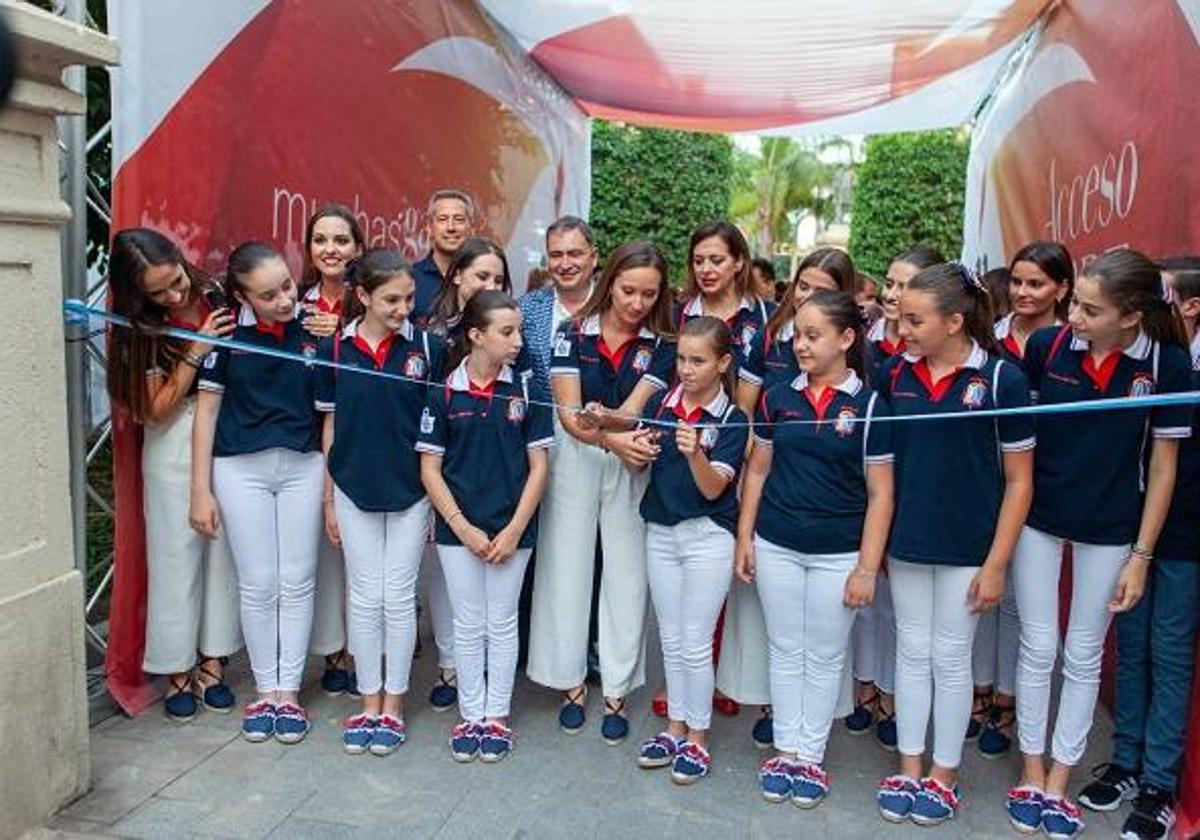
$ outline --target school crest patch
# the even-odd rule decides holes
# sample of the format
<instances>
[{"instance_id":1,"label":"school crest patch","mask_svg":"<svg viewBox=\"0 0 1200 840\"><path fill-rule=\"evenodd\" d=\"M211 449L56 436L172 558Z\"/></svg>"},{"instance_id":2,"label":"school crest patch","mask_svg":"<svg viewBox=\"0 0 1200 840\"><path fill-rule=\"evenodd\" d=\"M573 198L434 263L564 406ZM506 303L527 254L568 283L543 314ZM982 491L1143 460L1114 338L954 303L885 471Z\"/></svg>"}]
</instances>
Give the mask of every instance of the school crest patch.
<instances>
[{"instance_id":1,"label":"school crest patch","mask_svg":"<svg viewBox=\"0 0 1200 840\"><path fill-rule=\"evenodd\" d=\"M850 406L846 406L841 409L834 423L833 430L840 437L846 437L850 436L854 433L855 421L857 417L857 413L854 407Z\"/></svg>"},{"instance_id":2,"label":"school crest patch","mask_svg":"<svg viewBox=\"0 0 1200 840\"><path fill-rule=\"evenodd\" d=\"M963 405L969 409L976 409L982 407L986 399L988 388L987 384L983 380L975 378L969 382L964 390L962 400Z\"/></svg>"},{"instance_id":3,"label":"school crest patch","mask_svg":"<svg viewBox=\"0 0 1200 840\"><path fill-rule=\"evenodd\" d=\"M508 405L506 417L508 421L515 423L522 422L526 414L526 402L522 399L516 398L511 400Z\"/></svg>"},{"instance_id":4,"label":"school crest patch","mask_svg":"<svg viewBox=\"0 0 1200 840\"><path fill-rule=\"evenodd\" d=\"M305 364L308 366L312 366L312 360L316 357L317 348L315 344L305 342L301 346L301 352L306 361Z\"/></svg>"},{"instance_id":5,"label":"school crest patch","mask_svg":"<svg viewBox=\"0 0 1200 840\"><path fill-rule=\"evenodd\" d=\"M1135 398L1148 396L1154 391L1154 383L1152 377L1146 374L1138 373L1132 380L1129 392L1129 396Z\"/></svg>"},{"instance_id":6,"label":"school crest patch","mask_svg":"<svg viewBox=\"0 0 1200 840\"><path fill-rule=\"evenodd\" d=\"M413 379L424 379L427 368L426 361L423 355L419 353L413 353L408 356L405 362L404 369L404 376Z\"/></svg>"},{"instance_id":7,"label":"school crest patch","mask_svg":"<svg viewBox=\"0 0 1200 840\"><path fill-rule=\"evenodd\" d=\"M646 347L639 347L636 352L632 361L632 368L637 374L644 374L649 367L652 359L652 351Z\"/></svg>"},{"instance_id":8,"label":"school crest patch","mask_svg":"<svg viewBox=\"0 0 1200 840\"><path fill-rule=\"evenodd\" d=\"M699 437L699 444L702 449L707 450L711 450L716 444L719 438L719 430L713 426L703 427Z\"/></svg>"}]
</instances>

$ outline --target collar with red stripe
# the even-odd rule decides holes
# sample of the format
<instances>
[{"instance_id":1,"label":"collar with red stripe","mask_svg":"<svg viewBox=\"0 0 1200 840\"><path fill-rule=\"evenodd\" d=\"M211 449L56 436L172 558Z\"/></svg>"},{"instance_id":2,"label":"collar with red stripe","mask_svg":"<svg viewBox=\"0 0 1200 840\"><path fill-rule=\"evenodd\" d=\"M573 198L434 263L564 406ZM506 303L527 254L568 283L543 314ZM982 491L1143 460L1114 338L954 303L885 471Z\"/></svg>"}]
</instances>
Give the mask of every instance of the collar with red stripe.
<instances>
[{"instance_id":1,"label":"collar with red stripe","mask_svg":"<svg viewBox=\"0 0 1200 840\"><path fill-rule=\"evenodd\" d=\"M600 314L595 314L584 320L580 325L579 330L582 335L596 337L598 352L609 361L614 370L619 369L626 352L635 340L648 338L653 339L657 337L653 331L644 326L639 329L638 333L617 348L610 348L603 339L600 323Z\"/></svg>"},{"instance_id":2,"label":"collar with red stripe","mask_svg":"<svg viewBox=\"0 0 1200 840\"><path fill-rule=\"evenodd\" d=\"M698 294L692 298L682 307L682 315L686 318L696 317L704 314L703 307L703 294ZM744 295L741 299L738 309L729 318L725 319L727 323L732 323L742 311L746 310L753 311L755 308L755 301L749 296Z\"/></svg>"},{"instance_id":3,"label":"collar with red stripe","mask_svg":"<svg viewBox=\"0 0 1200 840\"><path fill-rule=\"evenodd\" d=\"M321 293L321 285L318 283L310 288L304 295L304 302L315 305L321 313L341 316L343 311L343 298L339 297L332 303L327 300Z\"/></svg>"},{"instance_id":4,"label":"collar with red stripe","mask_svg":"<svg viewBox=\"0 0 1200 840\"><path fill-rule=\"evenodd\" d=\"M1072 330L1071 347L1073 351L1085 353L1080 367L1083 371L1101 392L1106 391L1122 355L1141 362L1150 356L1154 343L1144 331L1140 330L1134 341L1120 352L1113 350L1097 364L1090 350L1090 343L1087 339L1079 338Z\"/></svg>"},{"instance_id":5,"label":"collar with red stripe","mask_svg":"<svg viewBox=\"0 0 1200 840\"><path fill-rule=\"evenodd\" d=\"M683 398L683 384L677 384L664 398L661 404L662 409L669 410L677 417L690 424L694 424L701 420L705 412L716 418L723 418L729 406L730 400L723 388L719 390L716 396L707 405L694 407L690 412L685 409Z\"/></svg>"},{"instance_id":6,"label":"collar with red stripe","mask_svg":"<svg viewBox=\"0 0 1200 840\"><path fill-rule=\"evenodd\" d=\"M913 373L925 388L934 402L940 401L945 395L953 384L958 373L964 370L979 370L986 362L988 357L986 352L981 348L977 342L972 341L972 349L967 358L964 362L934 382L926 357L915 357L908 353L904 353L904 359L912 365Z\"/></svg>"},{"instance_id":7,"label":"collar with red stripe","mask_svg":"<svg viewBox=\"0 0 1200 840\"><path fill-rule=\"evenodd\" d=\"M407 341L412 341L414 330L412 323L406 319L397 330L386 336L381 340L376 348L372 349L364 337L358 334L358 329L361 323L361 318L356 318L344 327L341 332L341 339L350 339L353 345L365 355L372 359L376 369L382 369L397 336L401 336Z\"/></svg>"},{"instance_id":8,"label":"collar with red stripe","mask_svg":"<svg viewBox=\"0 0 1200 840\"><path fill-rule=\"evenodd\" d=\"M486 386L481 388L471 381L467 367L467 359L464 359L446 380L446 391L465 392L473 396L487 397L490 399L494 392L497 383L511 384L514 380L513 369L507 364L502 366L496 378Z\"/></svg>"},{"instance_id":9,"label":"collar with red stripe","mask_svg":"<svg viewBox=\"0 0 1200 840\"><path fill-rule=\"evenodd\" d=\"M847 370L846 376L834 386L826 387L818 398L809 384L809 378L807 372L801 372L791 383L792 388L804 395L814 410L817 420L822 420L826 412L835 399L838 392L851 396L857 395L863 387L862 381L854 370Z\"/></svg>"},{"instance_id":10,"label":"collar with red stripe","mask_svg":"<svg viewBox=\"0 0 1200 840\"><path fill-rule=\"evenodd\" d=\"M994 328L994 335L1009 352L1017 359L1023 359L1024 354L1021 347L1017 341L1013 327L1015 313L1009 313L997 321ZM1056 319L1053 326L1061 326L1061 322Z\"/></svg>"},{"instance_id":11,"label":"collar with red stripe","mask_svg":"<svg viewBox=\"0 0 1200 840\"><path fill-rule=\"evenodd\" d=\"M886 319L881 317L871 326L867 333L867 340L877 345L880 350L889 357L904 353L907 349L907 342L901 337L895 343L886 337Z\"/></svg>"}]
</instances>

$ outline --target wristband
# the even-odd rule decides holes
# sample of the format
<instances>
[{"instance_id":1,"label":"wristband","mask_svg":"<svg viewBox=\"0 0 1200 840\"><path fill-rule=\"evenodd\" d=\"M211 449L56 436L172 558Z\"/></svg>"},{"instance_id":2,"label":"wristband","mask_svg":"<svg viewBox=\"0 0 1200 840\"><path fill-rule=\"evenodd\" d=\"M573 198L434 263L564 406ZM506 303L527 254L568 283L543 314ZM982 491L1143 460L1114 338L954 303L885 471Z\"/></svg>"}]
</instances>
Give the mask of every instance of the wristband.
<instances>
[{"instance_id":1,"label":"wristband","mask_svg":"<svg viewBox=\"0 0 1200 840\"><path fill-rule=\"evenodd\" d=\"M1130 545L1130 554L1135 555L1149 561L1153 559L1153 553L1141 547L1136 542Z\"/></svg>"},{"instance_id":2,"label":"wristband","mask_svg":"<svg viewBox=\"0 0 1200 840\"><path fill-rule=\"evenodd\" d=\"M189 350L182 355L182 361L194 368L198 369L203 365L204 357Z\"/></svg>"}]
</instances>

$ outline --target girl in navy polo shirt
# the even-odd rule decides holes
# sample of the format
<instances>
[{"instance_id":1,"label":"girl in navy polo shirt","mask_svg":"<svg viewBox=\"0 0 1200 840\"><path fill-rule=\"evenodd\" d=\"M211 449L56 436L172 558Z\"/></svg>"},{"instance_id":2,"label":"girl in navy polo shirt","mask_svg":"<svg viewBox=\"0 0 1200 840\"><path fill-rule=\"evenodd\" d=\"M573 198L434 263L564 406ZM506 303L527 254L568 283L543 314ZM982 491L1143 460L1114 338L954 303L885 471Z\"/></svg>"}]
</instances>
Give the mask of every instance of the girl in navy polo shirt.
<instances>
[{"instance_id":1,"label":"girl in navy polo shirt","mask_svg":"<svg viewBox=\"0 0 1200 840\"><path fill-rule=\"evenodd\" d=\"M1033 421L1028 414L994 418L929 420L930 416L1029 405L1029 390L1021 370L996 356L989 294L963 266L953 262L924 269L911 279L901 297L900 333L908 350L885 364L879 385L895 416L916 416L893 427L896 461L896 511L888 562L897 633L896 716L900 772L881 781L876 797L884 819L933 825L952 818L958 809L957 776L972 703L971 652L978 613L995 607L1002 597L1006 569L1032 497ZM928 775L924 775L923 756L931 711L933 720L933 757Z\"/></svg>"},{"instance_id":2,"label":"girl in navy polo shirt","mask_svg":"<svg viewBox=\"0 0 1200 840\"><path fill-rule=\"evenodd\" d=\"M981 614L976 632L973 654L975 693L967 738L978 737L978 749L984 757L993 758L1007 753L1010 748L1015 714L1016 665L1019 636L1019 619L1010 575L1006 583L1004 597L998 609ZM1028 337L1038 329L1064 321L1074 278L1074 266L1068 250L1058 242L1036 241L1024 246L1014 255L1006 272L1009 277L1007 289L1009 313L996 322L995 333L1005 359L1020 366Z\"/></svg>"},{"instance_id":3,"label":"girl in navy polo shirt","mask_svg":"<svg viewBox=\"0 0 1200 840\"><path fill-rule=\"evenodd\" d=\"M236 574L224 531L208 541L186 527L197 370L212 347L201 340L187 341L161 335L168 326L189 329L206 336L226 337L234 328L234 318L225 306L212 307L207 298L221 304L219 289L185 259L177 246L157 231L135 228L116 233L108 263L113 312L129 318L131 328L112 331L109 345L108 390L114 404L125 408L144 427L141 454L148 582L143 669L152 674L166 674L169 682L163 709L172 720L189 720L198 712L197 692L206 709L229 713L236 700L223 678L223 658L241 647Z\"/></svg>"},{"instance_id":4,"label":"girl in navy polo shirt","mask_svg":"<svg viewBox=\"0 0 1200 840\"><path fill-rule=\"evenodd\" d=\"M485 238L475 237L466 240L456 252L447 270L433 303L432 310L425 325L429 331L446 337L452 345L462 337L461 318L466 303L480 290L491 289L511 294L511 281L505 254L500 246Z\"/></svg>"},{"instance_id":5,"label":"girl in navy polo shirt","mask_svg":"<svg viewBox=\"0 0 1200 840\"><path fill-rule=\"evenodd\" d=\"M450 357L454 366L443 387L430 389L426 409L421 416L417 449L421 454L421 478L437 513L435 538L453 608L461 722L453 728L449 746L456 761L500 761L512 747L512 733L508 720L518 653L517 610L524 571L536 538L537 523L534 518L548 477L548 450L554 442L550 408L529 399L527 383L515 375L511 366L521 349L520 314L516 302L501 292L486 289L473 296L464 308L462 322L465 342Z\"/></svg>"},{"instance_id":6,"label":"girl in navy polo shirt","mask_svg":"<svg viewBox=\"0 0 1200 840\"><path fill-rule=\"evenodd\" d=\"M780 382L791 382L800 372L793 347L795 311L814 290L821 289L840 291L853 295L858 280L852 260L845 252L834 248L819 248L808 255L799 263L782 301L769 319L765 329L757 333L750 351L739 368L736 403L748 417L753 417L762 394ZM720 692L741 702L760 705L762 714L752 727L751 739L761 749L769 749L773 742L767 650L768 645L761 604L755 587L735 580L727 604L716 684Z\"/></svg>"},{"instance_id":7,"label":"girl in navy polo shirt","mask_svg":"<svg viewBox=\"0 0 1200 840\"><path fill-rule=\"evenodd\" d=\"M651 429L659 431L664 423L675 423L675 429L658 432L662 450L651 466L649 483L639 509L647 524L646 556L649 587L660 630L669 709L667 730L640 746L638 764L648 768L672 765L672 780L685 785L706 776L712 763L706 746L713 702L712 635L731 581L737 501L736 480L745 451L748 428L744 414L734 405L727 389L733 382L734 335L723 318L701 316L688 320L680 330L677 354L677 385L650 398L645 410Z\"/></svg>"},{"instance_id":8,"label":"girl in navy polo shirt","mask_svg":"<svg viewBox=\"0 0 1200 840\"><path fill-rule=\"evenodd\" d=\"M764 613L768 639L776 756L763 764L760 775L763 796L774 803L788 799L804 809L818 805L828 792L829 779L823 768L825 751L840 692L855 609L871 602L892 516L892 428L876 421L888 415L886 404L863 383L863 324L852 295L819 289L798 307L795 318L795 352L802 372L791 382L774 385L761 399L754 426L755 442L744 483L737 544L737 571L744 582L756 581Z\"/></svg>"},{"instance_id":9,"label":"girl in navy polo shirt","mask_svg":"<svg viewBox=\"0 0 1200 840\"><path fill-rule=\"evenodd\" d=\"M245 708L242 731L248 741L263 741L273 736L282 743L297 743L309 730L308 718L298 701L313 615L313 597L320 529L324 459L318 448L313 371L304 363L259 353L218 348L203 363L194 429L190 520L193 528L212 538L223 523L238 572L242 623L258 699ZM315 343L296 318L297 288L281 256L270 245L251 241L238 247L229 256L226 276L227 294L241 305L239 324L232 339L293 354L315 355Z\"/></svg>"},{"instance_id":10,"label":"girl in navy polo shirt","mask_svg":"<svg viewBox=\"0 0 1200 840\"><path fill-rule=\"evenodd\" d=\"M894 703L895 669L895 621L890 584L886 569L881 569L877 578L874 601L858 610L852 634L853 672L856 681L854 710L844 721L850 734L861 735L872 728L879 745L893 752L897 743ZM888 359L904 351L905 344L898 331L900 318L899 299L907 283L920 270L945 261L940 253L926 246L914 246L898 255L889 265L883 282L880 296L883 314L868 330L866 336L866 366L868 382L878 390L881 367Z\"/></svg>"},{"instance_id":11,"label":"girl in navy polo shirt","mask_svg":"<svg viewBox=\"0 0 1200 840\"><path fill-rule=\"evenodd\" d=\"M362 696L362 711L343 722L343 745L348 753L386 755L406 740L403 705L416 638L415 591L430 514L414 448L431 371L441 370L444 342L415 328L409 319L416 294L410 267L396 251L376 248L351 263L345 312L349 322L339 335L322 342L317 356L347 367L384 371L408 381L398 381L318 367L316 409L324 413L323 441L330 477L325 492L325 524L330 543L344 547L348 584L348 642L356 663L357 687ZM386 678L380 666L386 659Z\"/></svg>"},{"instance_id":12,"label":"girl in navy polo shirt","mask_svg":"<svg viewBox=\"0 0 1200 840\"><path fill-rule=\"evenodd\" d=\"M650 243L630 242L618 246L611 254L591 297L574 319L561 325L552 345L550 374L560 421L569 438L554 450L550 483L542 510L531 614L528 674L535 682L567 692L559 718L562 729L575 734L584 726L588 631L597 526L601 533L603 560L599 613L598 647L605 714L600 733L609 744L619 744L628 734L624 697L644 682L644 625L647 596L644 524L637 511L648 476L641 470L658 452L649 430L626 436L608 433L632 428L652 394L665 388L674 367L675 349L670 341L671 305L667 265L660 251Z\"/></svg>"},{"instance_id":13,"label":"girl in navy polo shirt","mask_svg":"<svg viewBox=\"0 0 1200 840\"><path fill-rule=\"evenodd\" d=\"M1188 405L1144 409L1039 416L1034 502L1013 559L1014 584L1021 621L1017 681L1018 742L1025 762L1020 784L1009 794L1008 811L1015 825L1057 837L1071 837L1083 828L1078 807L1065 796L1071 769L1083 756L1098 694L1103 645L1113 615L1134 608L1145 588L1147 571L1168 511L1175 482L1179 440L1190 436L1192 415ZM1067 326L1037 331L1026 344L1025 368L1039 403L1048 404L1186 391L1191 387L1191 366L1176 315L1164 297L1159 269L1142 254L1123 248L1096 257L1076 280ZM1059 642L1058 583L1065 541L1073 544L1072 597L1063 652L1063 680L1048 769L1044 761L1051 681Z\"/></svg>"},{"instance_id":14,"label":"girl in navy polo shirt","mask_svg":"<svg viewBox=\"0 0 1200 840\"><path fill-rule=\"evenodd\" d=\"M298 316L306 329L319 339L332 336L342 324L348 265L365 249L363 232L352 211L341 204L328 204L317 208L308 221L305 232L305 255L300 281L301 312ZM347 653L345 563L342 551L323 537L320 543L310 651L325 658L325 671L320 682L325 693L335 697L355 689Z\"/></svg>"}]
</instances>

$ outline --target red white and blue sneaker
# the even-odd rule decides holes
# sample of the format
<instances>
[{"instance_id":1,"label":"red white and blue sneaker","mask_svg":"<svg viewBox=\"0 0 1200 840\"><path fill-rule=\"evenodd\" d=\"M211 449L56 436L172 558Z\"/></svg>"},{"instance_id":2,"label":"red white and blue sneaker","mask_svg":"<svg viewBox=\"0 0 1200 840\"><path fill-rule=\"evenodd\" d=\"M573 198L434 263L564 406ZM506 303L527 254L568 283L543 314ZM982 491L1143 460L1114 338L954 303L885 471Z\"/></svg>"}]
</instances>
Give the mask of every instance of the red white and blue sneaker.
<instances>
[{"instance_id":1,"label":"red white and blue sneaker","mask_svg":"<svg viewBox=\"0 0 1200 840\"><path fill-rule=\"evenodd\" d=\"M342 738L343 748L346 753L353 755L363 754L370 748L377 724L375 719L364 713L346 717L342 724Z\"/></svg>"},{"instance_id":2,"label":"red white and blue sneaker","mask_svg":"<svg viewBox=\"0 0 1200 840\"><path fill-rule=\"evenodd\" d=\"M672 782L681 785L693 784L709 774L712 762L711 756L705 748L695 743L687 742L682 745L672 764L671 777Z\"/></svg>"},{"instance_id":3,"label":"red white and blue sneaker","mask_svg":"<svg viewBox=\"0 0 1200 840\"><path fill-rule=\"evenodd\" d=\"M957 790L929 777L921 779L919 791L914 795L912 808L909 815L913 823L927 827L939 825L953 818L959 809L960 802Z\"/></svg>"},{"instance_id":4,"label":"red white and blue sneaker","mask_svg":"<svg viewBox=\"0 0 1200 840\"><path fill-rule=\"evenodd\" d=\"M274 733L276 708L272 702L263 700L248 704L243 709L243 718L241 728L243 739L253 743L259 743L270 739Z\"/></svg>"},{"instance_id":5,"label":"red white and blue sneaker","mask_svg":"<svg viewBox=\"0 0 1200 840\"><path fill-rule=\"evenodd\" d=\"M1035 786L1026 784L1012 788L1008 793L1005 806L1011 823L1014 829L1023 834L1032 834L1041 830L1045 799L1045 793Z\"/></svg>"},{"instance_id":6,"label":"red white and blue sneaker","mask_svg":"<svg viewBox=\"0 0 1200 840\"><path fill-rule=\"evenodd\" d=\"M776 756L765 761L761 764L759 774L760 788L763 798L770 802L775 803L783 802L791 797L793 790L795 778L799 768L793 761L781 756Z\"/></svg>"},{"instance_id":7,"label":"red white and blue sneaker","mask_svg":"<svg viewBox=\"0 0 1200 840\"><path fill-rule=\"evenodd\" d=\"M1047 794L1045 798L1045 805L1042 818L1042 832L1051 840L1069 840L1079 834L1085 827L1080 809L1077 805L1066 798Z\"/></svg>"},{"instance_id":8,"label":"red white and blue sneaker","mask_svg":"<svg viewBox=\"0 0 1200 840\"><path fill-rule=\"evenodd\" d=\"M793 780L793 787L791 798L792 804L804 809L814 808L820 804L828 794L829 788L829 777L820 765L808 763L799 765Z\"/></svg>"},{"instance_id":9,"label":"red white and blue sneaker","mask_svg":"<svg viewBox=\"0 0 1200 840\"><path fill-rule=\"evenodd\" d=\"M480 732L481 728L479 724L467 721L461 721L452 730L449 743L454 760L463 763L471 762L478 757L481 744Z\"/></svg>"},{"instance_id":10,"label":"red white and blue sneaker","mask_svg":"<svg viewBox=\"0 0 1200 840\"><path fill-rule=\"evenodd\" d=\"M276 708L274 735L277 742L284 744L295 744L303 740L309 731L310 725L306 712L302 707L294 703L283 703Z\"/></svg>"},{"instance_id":11,"label":"red white and blue sneaker","mask_svg":"<svg viewBox=\"0 0 1200 840\"><path fill-rule=\"evenodd\" d=\"M917 794L920 789L920 783L912 777L897 774L885 778L877 785L876 798L881 817L889 822L898 823L908 820Z\"/></svg>"},{"instance_id":12,"label":"red white and blue sneaker","mask_svg":"<svg viewBox=\"0 0 1200 840\"><path fill-rule=\"evenodd\" d=\"M403 720L392 715L382 714L376 722L376 726L369 748L372 755L383 756L390 754L404 743L407 737L406 726Z\"/></svg>"},{"instance_id":13,"label":"red white and blue sneaker","mask_svg":"<svg viewBox=\"0 0 1200 840\"><path fill-rule=\"evenodd\" d=\"M682 739L678 739L664 731L645 741L640 745L637 760L639 766L646 769L654 769L668 766L672 764L681 747L686 742Z\"/></svg>"},{"instance_id":14,"label":"red white and blue sneaker","mask_svg":"<svg viewBox=\"0 0 1200 840\"><path fill-rule=\"evenodd\" d=\"M513 743L513 730L497 721L493 721L484 724L480 730L479 736L480 740L479 757L483 762L494 763L501 761L511 752Z\"/></svg>"}]
</instances>

